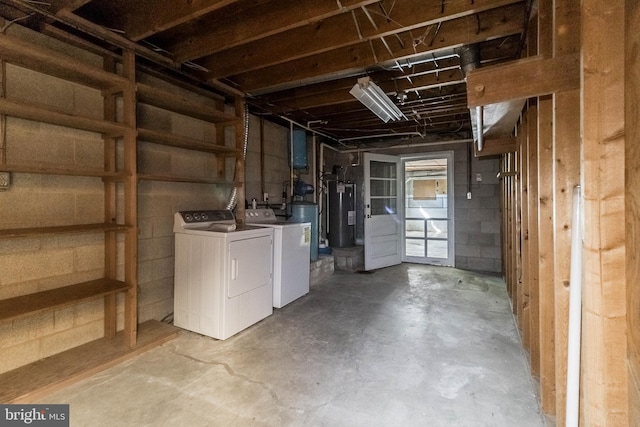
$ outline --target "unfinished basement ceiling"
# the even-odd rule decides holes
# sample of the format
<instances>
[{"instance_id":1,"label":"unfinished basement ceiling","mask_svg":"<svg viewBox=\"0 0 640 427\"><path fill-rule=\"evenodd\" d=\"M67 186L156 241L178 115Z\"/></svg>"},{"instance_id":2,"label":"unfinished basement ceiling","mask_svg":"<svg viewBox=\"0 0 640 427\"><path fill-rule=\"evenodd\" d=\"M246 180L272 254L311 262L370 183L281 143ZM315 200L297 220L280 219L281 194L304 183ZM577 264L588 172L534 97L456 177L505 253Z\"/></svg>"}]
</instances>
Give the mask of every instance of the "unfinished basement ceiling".
<instances>
[{"instance_id":1,"label":"unfinished basement ceiling","mask_svg":"<svg viewBox=\"0 0 640 427\"><path fill-rule=\"evenodd\" d=\"M0 0L0 16L59 38L88 39L104 48L134 47L142 63L157 70L188 76L204 86L218 88L224 85L246 94L252 112L270 117L283 117L309 127L333 139L356 144L381 140L375 136L391 134L411 138L426 136L441 139L471 138L472 129L459 50L471 47L479 52L480 66L518 59L522 48L530 1L496 0L126 0L53 0L47 1ZM359 78L367 75L390 97L406 116L406 120L384 123L348 93Z\"/></svg>"}]
</instances>

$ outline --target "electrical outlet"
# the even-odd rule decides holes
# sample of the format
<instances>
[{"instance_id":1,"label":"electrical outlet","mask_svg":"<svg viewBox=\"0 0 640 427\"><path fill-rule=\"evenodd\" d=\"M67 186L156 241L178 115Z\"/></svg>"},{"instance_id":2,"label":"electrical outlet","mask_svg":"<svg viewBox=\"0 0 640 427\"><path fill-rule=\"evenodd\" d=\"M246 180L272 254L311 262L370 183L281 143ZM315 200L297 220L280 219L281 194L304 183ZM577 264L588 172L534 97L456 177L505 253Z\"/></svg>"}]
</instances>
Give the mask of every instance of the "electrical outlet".
<instances>
[{"instance_id":1,"label":"electrical outlet","mask_svg":"<svg viewBox=\"0 0 640 427\"><path fill-rule=\"evenodd\" d=\"M0 190L5 190L9 188L11 183L10 176L10 172L0 172Z\"/></svg>"}]
</instances>

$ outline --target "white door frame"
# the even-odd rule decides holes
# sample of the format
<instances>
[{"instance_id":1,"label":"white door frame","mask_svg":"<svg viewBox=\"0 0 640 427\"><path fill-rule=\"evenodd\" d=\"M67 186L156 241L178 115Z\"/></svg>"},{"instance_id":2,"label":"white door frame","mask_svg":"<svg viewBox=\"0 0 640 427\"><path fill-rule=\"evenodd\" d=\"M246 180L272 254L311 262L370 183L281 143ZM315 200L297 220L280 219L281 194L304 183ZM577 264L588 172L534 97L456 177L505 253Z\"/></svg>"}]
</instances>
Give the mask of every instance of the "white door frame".
<instances>
[{"instance_id":1,"label":"white door frame","mask_svg":"<svg viewBox=\"0 0 640 427\"><path fill-rule=\"evenodd\" d=\"M406 188L405 165L407 161L443 158L447 159L447 243L448 258L438 258L428 257L426 252L424 257L407 256L406 251L406 210L403 206L402 215L402 262L408 262L421 263L455 267L455 239L454 202L455 198L454 189L454 179L455 153L451 150L447 151L431 152L418 155L403 156L401 169L402 177L402 193L403 205L406 200ZM425 244L428 244L425 227Z\"/></svg>"}]
</instances>

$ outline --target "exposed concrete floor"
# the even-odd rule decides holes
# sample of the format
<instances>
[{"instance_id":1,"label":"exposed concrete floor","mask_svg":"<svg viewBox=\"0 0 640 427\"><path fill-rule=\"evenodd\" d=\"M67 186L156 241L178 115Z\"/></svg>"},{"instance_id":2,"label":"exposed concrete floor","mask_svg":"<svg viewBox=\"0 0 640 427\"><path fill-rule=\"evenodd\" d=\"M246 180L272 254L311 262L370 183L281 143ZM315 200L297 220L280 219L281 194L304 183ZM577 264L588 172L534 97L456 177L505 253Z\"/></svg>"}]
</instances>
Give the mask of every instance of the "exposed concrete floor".
<instances>
[{"instance_id":1,"label":"exposed concrete floor","mask_svg":"<svg viewBox=\"0 0 640 427\"><path fill-rule=\"evenodd\" d=\"M545 426L545 421L540 411L501 279L449 268L405 264L366 274L336 272L333 277L312 288L310 294L285 307L258 324L223 342L186 332L165 345L42 399L46 403L70 403L71 426L457 426Z\"/></svg>"}]
</instances>

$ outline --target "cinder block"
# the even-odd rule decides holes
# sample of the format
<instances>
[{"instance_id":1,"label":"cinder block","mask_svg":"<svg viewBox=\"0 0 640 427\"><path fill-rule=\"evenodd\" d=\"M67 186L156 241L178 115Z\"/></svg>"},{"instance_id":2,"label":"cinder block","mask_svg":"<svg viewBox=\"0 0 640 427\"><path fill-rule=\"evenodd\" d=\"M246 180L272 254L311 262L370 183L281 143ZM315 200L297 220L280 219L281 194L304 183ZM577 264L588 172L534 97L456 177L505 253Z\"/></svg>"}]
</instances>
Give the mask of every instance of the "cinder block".
<instances>
[{"instance_id":1,"label":"cinder block","mask_svg":"<svg viewBox=\"0 0 640 427\"><path fill-rule=\"evenodd\" d=\"M141 173L169 174L171 171L171 154L163 151L148 149L141 150L138 156L138 168Z\"/></svg>"},{"instance_id":2,"label":"cinder block","mask_svg":"<svg viewBox=\"0 0 640 427\"><path fill-rule=\"evenodd\" d=\"M79 304L73 306L73 315L74 313L73 322L74 326L79 326L97 321L103 321L104 317L104 299L100 298L100 299L90 301L85 303Z\"/></svg>"},{"instance_id":3,"label":"cinder block","mask_svg":"<svg viewBox=\"0 0 640 427\"><path fill-rule=\"evenodd\" d=\"M468 245L460 246L456 245L456 255L468 257L480 257L481 252L481 248L480 246Z\"/></svg>"},{"instance_id":4,"label":"cinder block","mask_svg":"<svg viewBox=\"0 0 640 427\"><path fill-rule=\"evenodd\" d=\"M497 220L497 217L495 221L482 221L480 225L480 232L483 233L491 234L495 234L500 232L500 224L498 218Z\"/></svg>"},{"instance_id":5,"label":"cinder block","mask_svg":"<svg viewBox=\"0 0 640 427\"><path fill-rule=\"evenodd\" d=\"M495 247L491 246L493 247L483 247L481 250L481 255L483 258L487 258L500 259L501 257L501 251L500 247Z\"/></svg>"},{"instance_id":6,"label":"cinder block","mask_svg":"<svg viewBox=\"0 0 640 427\"><path fill-rule=\"evenodd\" d=\"M472 257L467 257L467 269L475 271L492 271L494 268L494 264L492 259L488 259Z\"/></svg>"},{"instance_id":7,"label":"cinder block","mask_svg":"<svg viewBox=\"0 0 640 427\"><path fill-rule=\"evenodd\" d=\"M73 140L74 147L73 147L75 155L74 158L74 162L77 166L88 168L103 169L104 165L104 141L100 138L97 137L93 138L78 138Z\"/></svg>"},{"instance_id":8,"label":"cinder block","mask_svg":"<svg viewBox=\"0 0 640 427\"><path fill-rule=\"evenodd\" d=\"M91 246L82 246L75 249L75 258L74 256L75 266L74 271L83 272L81 271L100 270L104 268L105 251L103 245L93 245Z\"/></svg>"},{"instance_id":9,"label":"cinder block","mask_svg":"<svg viewBox=\"0 0 640 427\"><path fill-rule=\"evenodd\" d=\"M163 217L155 217L151 219L152 224L153 228L153 237L172 237L174 233L173 232L173 223L174 219L173 216L169 217Z\"/></svg>"},{"instance_id":10,"label":"cinder block","mask_svg":"<svg viewBox=\"0 0 640 427\"><path fill-rule=\"evenodd\" d=\"M78 194L75 199L75 215L74 217L78 223L99 223L104 221L104 196L100 194Z\"/></svg>"},{"instance_id":11,"label":"cinder block","mask_svg":"<svg viewBox=\"0 0 640 427\"><path fill-rule=\"evenodd\" d=\"M24 282L31 280L73 273L74 251L71 249L57 250L39 251L32 253L28 253L12 254L0 256L0 285Z\"/></svg>"},{"instance_id":12,"label":"cinder block","mask_svg":"<svg viewBox=\"0 0 640 427\"><path fill-rule=\"evenodd\" d=\"M170 196L154 195L149 194L147 195L140 195L138 199L138 212L141 217L164 216L172 216L175 212L172 207L172 200Z\"/></svg>"},{"instance_id":13,"label":"cinder block","mask_svg":"<svg viewBox=\"0 0 640 427\"><path fill-rule=\"evenodd\" d=\"M36 361L40 359L40 344L38 340L34 340L26 342L11 347L5 346L0 347L0 373L4 373L19 367Z\"/></svg>"},{"instance_id":14,"label":"cinder block","mask_svg":"<svg viewBox=\"0 0 640 427\"><path fill-rule=\"evenodd\" d=\"M200 140L204 139L204 127L202 121L185 116L177 114L173 114L171 118L172 124L172 129L173 133Z\"/></svg>"},{"instance_id":15,"label":"cinder block","mask_svg":"<svg viewBox=\"0 0 640 427\"><path fill-rule=\"evenodd\" d=\"M152 278L154 281L167 278L173 278L174 274L174 257L166 257L168 258L153 259L153 274Z\"/></svg>"},{"instance_id":16,"label":"cinder block","mask_svg":"<svg viewBox=\"0 0 640 427\"><path fill-rule=\"evenodd\" d=\"M84 324L80 326L64 331L44 337L40 340L41 346L40 357L47 357L64 351L102 337L104 333L104 322L101 320Z\"/></svg>"}]
</instances>

